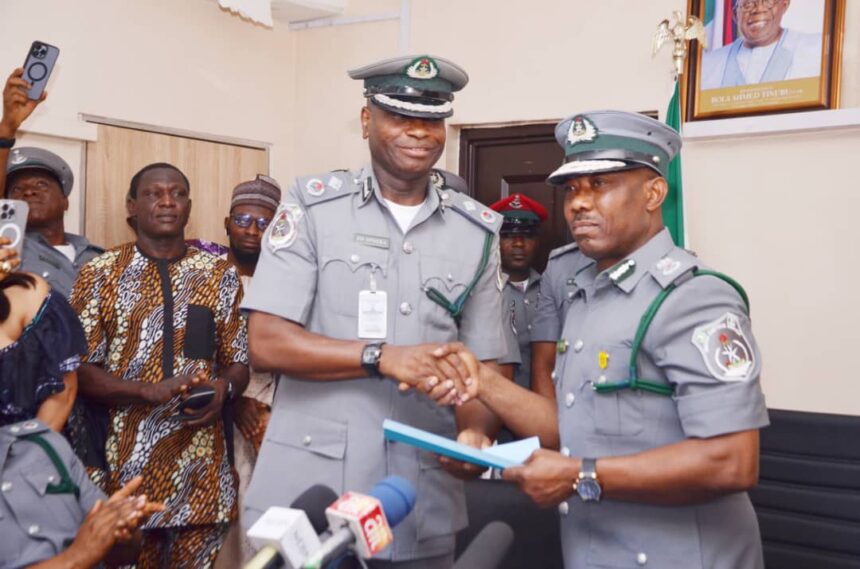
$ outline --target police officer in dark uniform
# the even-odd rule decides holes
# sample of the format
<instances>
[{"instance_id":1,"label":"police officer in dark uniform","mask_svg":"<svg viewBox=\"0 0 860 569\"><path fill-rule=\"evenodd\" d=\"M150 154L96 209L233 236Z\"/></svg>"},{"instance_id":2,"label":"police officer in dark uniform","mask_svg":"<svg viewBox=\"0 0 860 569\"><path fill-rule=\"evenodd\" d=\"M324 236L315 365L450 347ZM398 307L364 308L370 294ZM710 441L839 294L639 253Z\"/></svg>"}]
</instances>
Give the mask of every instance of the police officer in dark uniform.
<instances>
[{"instance_id":1,"label":"police officer in dark uniform","mask_svg":"<svg viewBox=\"0 0 860 569\"><path fill-rule=\"evenodd\" d=\"M252 365L279 373L272 414L244 505L242 525L252 524L270 505L286 506L310 485L322 483L338 491L366 491L385 476L395 474L408 479L418 489L415 511L394 529L394 543L370 567L450 568L453 559L454 535L467 524L462 482L441 469L439 457L383 438L382 421L388 417L478 447L489 445L499 425L494 415L479 402L464 400L466 371L458 360L439 358L433 352L443 343L461 340L482 360L493 361L503 354L498 236L501 216L449 186L432 167L444 151L446 117L451 116L453 95L469 78L460 67L439 57L397 57L351 71L351 78L363 80L367 104L361 111L362 133L369 143L371 163L360 170L340 170L299 178L290 188L264 236L260 261L242 307L250 311L249 330ZM477 474L477 469L448 462L445 467L460 475Z\"/></svg>"}]
</instances>

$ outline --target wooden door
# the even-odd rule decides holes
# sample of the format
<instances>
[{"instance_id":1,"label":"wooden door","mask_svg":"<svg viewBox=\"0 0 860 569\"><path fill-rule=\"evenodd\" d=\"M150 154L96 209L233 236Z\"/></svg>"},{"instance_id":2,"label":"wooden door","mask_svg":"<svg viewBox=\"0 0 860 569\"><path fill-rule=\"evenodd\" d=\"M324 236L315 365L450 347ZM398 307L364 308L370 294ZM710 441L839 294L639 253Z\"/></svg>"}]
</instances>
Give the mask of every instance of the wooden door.
<instances>
[{"instance_id":1,"label":"wooden door","mask_svg":"<svg viewBox=\"0 0 860 569\"><path fill-rule=\"evenodd\" d=\"M186 238L199 238L226 243L223 221L228 212L232 190L239 182L252 179L259 173L268 175L268 159L266 150L140 130L99 124L98 129L98 141L87 143L86 179L85 234L92 243L108 248L134 240L134 234L126 223L126 197L132 176L145 165L156 162L165 162L175 165L188 177L191 187L192 208L189 223L186 229Z\"/></svg>"},{"instance_id":2,"label":"wooden door","mask_svg":"<svg viewBox=\"0 0 860 569\"><path fill-rule=\"evenodd\" d=\"M550 218L540 226L539 243L534 269L543 272L550 251L571 241L571 237L563 216L563 193L544 183L549 174L562 164L564 153L553 136L555 123L494 128L471 128L462 130L460 142L460 173L466 180L476 199L487 205L514 193L521 193L539 202L546 207Z\"/></svg>"}]
</instances>

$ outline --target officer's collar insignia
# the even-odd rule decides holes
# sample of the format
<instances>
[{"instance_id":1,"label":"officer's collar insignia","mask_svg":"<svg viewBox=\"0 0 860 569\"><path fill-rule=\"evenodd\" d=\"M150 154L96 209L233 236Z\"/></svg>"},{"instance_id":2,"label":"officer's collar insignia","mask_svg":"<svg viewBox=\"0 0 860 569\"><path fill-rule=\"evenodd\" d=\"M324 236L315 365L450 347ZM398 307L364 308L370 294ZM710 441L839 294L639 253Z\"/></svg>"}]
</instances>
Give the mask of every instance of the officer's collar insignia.
<instances>
[{"instance_id":1,"label":"officer's collar insignia","mask_svg":"<svg viewBox=\"0 0 860 569\"><path fill-rule=\"evenodd\" d=\"M405 72L408 77L415 79L433 79L438 75L439 71L437 64L431 57L419 57L412 61L406 68Z\"/></svg>"},{"instance_id":2,"label":"officer's collar insignia","mask_svg":"<svg viewBox=\"0 0 860 569\"><path fill-rule=\"evenodd\" d=\"M474 202L470 200L467 200L463 202L463 206L466 210L471 212L476 210L476 206Z\"/></svg>"},{"instance_id":3,"label":"officer's collar insignia","mask_svg":"<svg viewBox=\"0 0 860 569\"><path fill-rule=\"evenodd\" d=\"M306 190L308 194L314 197L318 197L324 193L326 188L325 184L321 180L314 178L309 180L306 184Z\"/></svg>"},{"instance_id":4,"label":"officer's collar insignia","mask_svg":"<svg viewBox=\"0 0 860 569\"><path fill-rule=\"evenodd\" d=\"M691 340L700 352L708 370L713 376L722 381L733 382L745 381L751 379L755 363L754 358L754 351L744 333L739 315L728 312L717 319L694 330Z\"/></svg>"},{"instance_id":5,"label":"officer's collar insignia","mask_svg":"<svg viewBox=\"0 0 860 569\"><path fill-rule=\"evenodd\" d=\"M17 150L13 150L12 155L9 161L11 165L18 165L24 163L27 157L20 153L20 151L16 149Z\"/></svg>"},{"instance_id":6,"label":"officer's collar insignia","mask_svg":"<svg viewBox=\"0 0 860 569\"><path fill-rule=\"evenodd\" d=\"M269 246L273 252L283 248L287 248L291 246L297 237L299 221L302 219L303 212L300 206L294 203L282 203L277 212L269 227L267 241Z\"/></svg>"},{"instance_id":7,"label":"officer's collar insignia","mask_svg":"<svg viewBox=\"0 0 860 569\"><path fill-rule=\"evenodd\" d=\"M593 123L583 116L580 115L575 117L571 122L567 136L567 141L570 145L574 145L578 143L594 141L598 135L598 131Z\"/></svg>"},{"instance_id":8,"label":"officer's collar insignia","mask_svg":"<svg viewBox=\"0 0 860 569\"><path fill-rule=\"evenodd\" d=\"M361 194L362 200L363 203L367 201L373 193L373 187L372 180L370 176L368 176L363 183Z\"/></svg>"},{"instance_id":9,"label":"officer's collar insignia","mask_svg":"<svg viewBox=\"0 0 860 569\"><path fill-rule=\"evenodd\" d=\"M658 271L664 276L669 276L677 271L681 266L681 262L677 260L667 256L658 261L655 266Z\"/></svg>"},{"instance_id":10,"label":"officer's collar insignia","mask_svg":"<svg viewBox=\"0 0 860 569\"><path fill-rule=\"evenodd\" d=\"M514 209L520 209L522 208L522 204L520 198L521 197L517 194L509 204L509 208L510 207Z\"/></svg>"},{"instance_id":11,"label":"officer's collar insignia","mask_svg":"<svg viewBox=\"0 0 860 569\"><path fill-rule=\"evenodd\" d=\"M489 223L493 223L496 219L495 214L493 213L489 210L483 210L481 213L481 217L484 222Z\"/></svg>"},{"instance_id":12,"label":"officer's collar insignia","mask_svg":"<svg viewBox=\"0 0 860 569\"><path fill-rule=\"evenodd\" d=\"M634 259L628 259L621 262L609 270L608 276L613 283L617 285L619 284L635 272L636 263Z\"/></svg>"},{"instance_id":13,"label":"officer's collar insignia","mask_svg":"<svg viewBox=\"0 0 860 569\"><path fill-rule=\"evenodd\" d=\"M432 186L438 189L443 189L445 182L444 178L440 172L433 170L430 176L430 182Z\"/></svg>"}]
</instances>

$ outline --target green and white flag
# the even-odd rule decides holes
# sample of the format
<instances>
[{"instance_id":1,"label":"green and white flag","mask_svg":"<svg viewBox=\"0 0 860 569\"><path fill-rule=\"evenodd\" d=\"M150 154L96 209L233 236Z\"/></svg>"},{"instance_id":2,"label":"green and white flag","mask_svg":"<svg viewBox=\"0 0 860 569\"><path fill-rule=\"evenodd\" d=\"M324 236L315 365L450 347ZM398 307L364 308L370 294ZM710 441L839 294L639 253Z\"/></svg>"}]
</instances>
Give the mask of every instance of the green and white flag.
<instances>
[{"instance_id":1,"label":"green and white flag","mask_svg":"<svg viewBox=\"0 0 860 569\"><path fill-rule=\"evenodd\" d=\"M663 206L664 223L669 230L676 245L680 247L684 247L684 232L681 161L681 151L676 156L669 165L667 182L669 187L669 191ZM666 117L666 123L680 133L681 125L680 86L676 80L673 96L669 104Z\"/></svg>"}]
</instances>

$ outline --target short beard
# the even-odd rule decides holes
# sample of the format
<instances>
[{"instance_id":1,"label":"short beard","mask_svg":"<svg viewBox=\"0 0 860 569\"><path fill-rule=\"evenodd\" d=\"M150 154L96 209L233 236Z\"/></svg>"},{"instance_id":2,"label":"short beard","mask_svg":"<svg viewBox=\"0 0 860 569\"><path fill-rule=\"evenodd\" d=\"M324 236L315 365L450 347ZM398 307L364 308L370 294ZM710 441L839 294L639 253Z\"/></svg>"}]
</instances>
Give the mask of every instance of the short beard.
<instances>
[{"instance_id":1,"label":"short beard","mask_svg":"<svg viewBox=\"0 0 860 569\"><path fill-rule=\"evenodd\" d=\"M241 250L236 248L232 248L232 252L234 257L239 264L247 266L256 266L260 254L260 250L253 252L249 252Z\"/></svg>"}]
</instances>

